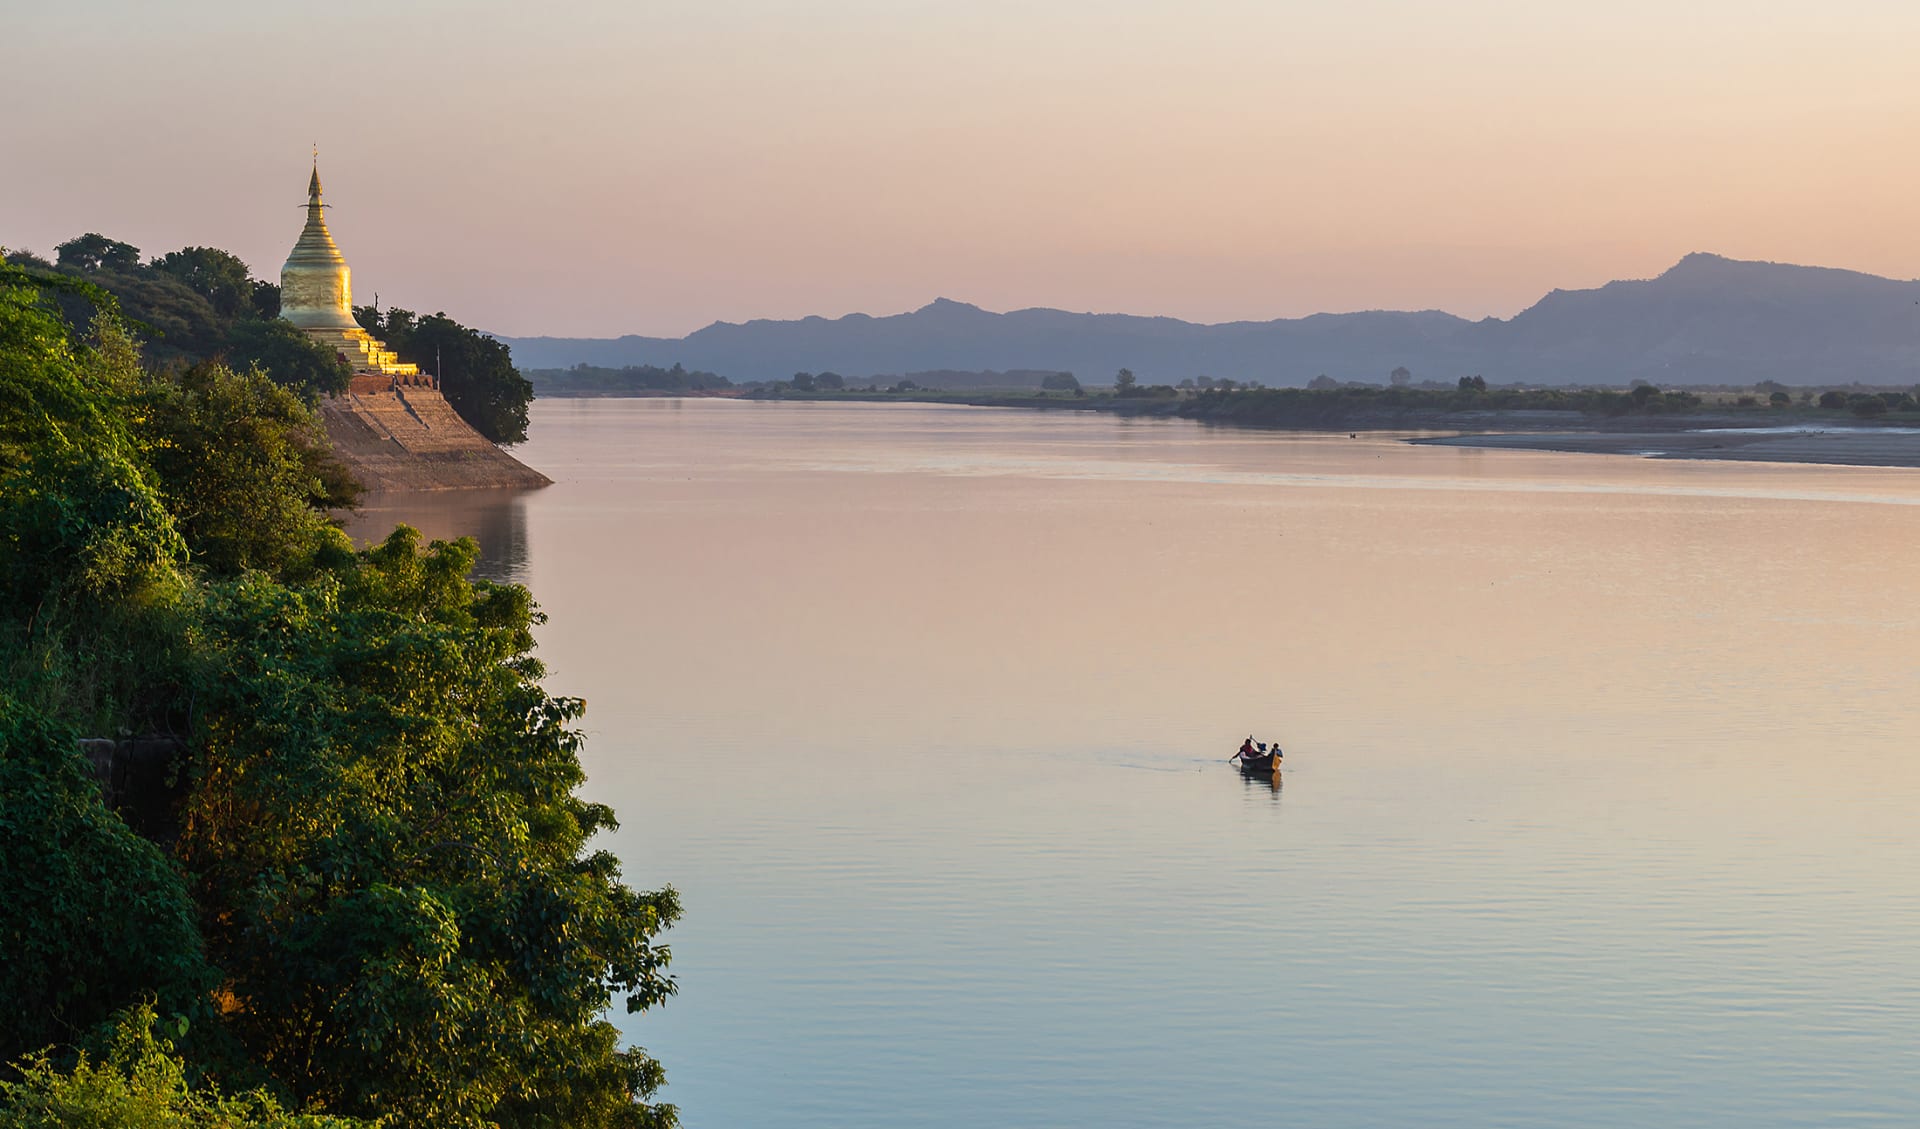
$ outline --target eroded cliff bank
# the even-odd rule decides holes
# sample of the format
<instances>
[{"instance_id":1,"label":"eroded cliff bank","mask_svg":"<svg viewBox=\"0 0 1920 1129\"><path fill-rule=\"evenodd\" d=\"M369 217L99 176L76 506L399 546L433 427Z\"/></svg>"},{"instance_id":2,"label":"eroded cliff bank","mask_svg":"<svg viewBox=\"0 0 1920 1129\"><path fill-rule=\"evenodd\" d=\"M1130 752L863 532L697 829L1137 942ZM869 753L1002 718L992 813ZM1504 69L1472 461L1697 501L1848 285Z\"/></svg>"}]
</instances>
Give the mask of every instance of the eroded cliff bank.
<instances>
[{"instance_id":1,"label":"eroded cliff bank","mask_svg":"<svg viewBox=\"0 0 1920 1129\"><path fill-rule=\"evenodd\" d=\"M335 453L367 490L375 492L450 490L481 488L533 488L551 484L550 478L523 464L480 435L456 413L436 388L396 385L376 391L356 390L322 400L320 412Z\"/></svg>"}]
</instances>

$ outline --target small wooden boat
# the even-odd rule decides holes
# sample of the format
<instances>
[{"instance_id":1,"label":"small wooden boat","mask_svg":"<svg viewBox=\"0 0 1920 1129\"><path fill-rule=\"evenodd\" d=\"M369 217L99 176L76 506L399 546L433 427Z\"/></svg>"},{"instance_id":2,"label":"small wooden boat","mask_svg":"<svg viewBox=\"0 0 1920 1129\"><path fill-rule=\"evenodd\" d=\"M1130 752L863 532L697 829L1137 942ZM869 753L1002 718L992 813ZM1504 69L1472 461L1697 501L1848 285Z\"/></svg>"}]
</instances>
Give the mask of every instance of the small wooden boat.
<instances>
[{"instance_id":1,"label":"small wooden boat","mask_svg":"<svg viewBox=\"0 0 1920 1129\"><path fill-rule=\"evenodd\" d=\"M1235 754L1241 772L1251 775L1271 775L1281 768L1283 754L1277 750L1265 753Z\"/></svg>"}]
</instances>

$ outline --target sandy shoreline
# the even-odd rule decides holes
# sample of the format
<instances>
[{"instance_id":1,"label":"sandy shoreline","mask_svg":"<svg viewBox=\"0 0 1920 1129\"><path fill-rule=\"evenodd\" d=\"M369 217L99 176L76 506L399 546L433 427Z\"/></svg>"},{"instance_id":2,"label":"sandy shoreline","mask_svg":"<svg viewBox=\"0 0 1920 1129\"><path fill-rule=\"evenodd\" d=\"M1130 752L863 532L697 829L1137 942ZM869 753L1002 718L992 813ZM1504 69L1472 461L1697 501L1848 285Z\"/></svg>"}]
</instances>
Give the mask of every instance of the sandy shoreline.
<instances>
[{"instance_id":1,"label":"sandy shoreline","mask_svg":"<svg viewBox=\"0 0 1920 1129\"><path fill-rule=\"evenodd\" d=\"M1742 430L1469 434L1408 440L1414 443L1451 446L1628 455L1653 458L1718 460L1881 467L1920 467L1920 430L1862 429L1829 430L1812 429L1788 431Z\"/></svg>"}]
</instances>

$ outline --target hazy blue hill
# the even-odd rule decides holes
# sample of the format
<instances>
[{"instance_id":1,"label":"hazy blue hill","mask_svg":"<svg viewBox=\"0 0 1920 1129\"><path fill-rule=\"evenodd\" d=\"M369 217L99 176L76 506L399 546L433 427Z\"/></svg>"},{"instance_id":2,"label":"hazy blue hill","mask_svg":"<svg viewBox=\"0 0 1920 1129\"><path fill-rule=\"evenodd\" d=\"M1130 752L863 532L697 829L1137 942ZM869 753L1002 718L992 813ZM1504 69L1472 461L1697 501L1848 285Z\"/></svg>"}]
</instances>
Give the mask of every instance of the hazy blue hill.
<instances>
[{"instance_id":1,"label":"hazy blue hill","mask_svg":"<svg viewBox=\"0 0 1920 1129\"><path fill-rule=\"evenodd\" d=\"M1612 282L1593 290L1554 291L1512 319L1472 322L1438 311L1322 314L1296 319L1202 325L1171 318L1029 309L995 313L944 297L907 314L713 324L684 338L505 338L522 368L683 364L741 381L782 379L797 371L834 371L854 380L909 373L1037 370L1074 372L1085 384L1104 384L1123 366L1150 384L1204 375L1300 386L1322 372L1338 379L1383 382L1394 367L1406 365L1420 381L1480 373L1492 382L1622 383L1638 377L1659 383L1850 382L1913 384L1920 376L1920 285L1842 270L1734 260L1693 253L1655 279Z\"/></svg>"},{"instance_id":2,"label":"hazy blue hill","mask_svg":"<svg viewBox=\"0 0 1920 1129\"><path fill-rule=\"evenodd\" d=\"M1343 378L1382 380L1393 367L1440 355L1469 322L1440 312L1323 314L1300 319L1203 325L1162 317L1080 313L1040 308L995 314L965 303L943 299L899 315L716 323L678 340L627 336L615 339L505 338L522 368L558 368L580 363L609 366L676 363L717 372L737 381L782 379L798 371L834 371L856 380L887 374L1032 370L1073 372L1087 383L1106 383L1121 366L1133 369L1143 382L1173 382L1199 375L1263 380L1270 384L1301 384L1323 372Z\"/></svg>"},{"instance_id":3,"label":"hazy blue hill","mask_svg":"<svg viewBox=\"0 0 1920 1129\"><path fill-rule=\"evenodd\" d=\"M1920 285L1843 270L1735 260L1695 252L1655 279L1612 282L1593 290L1555 291L1511 320L1477 326L1488 379L1576 382L1646 379L1658 383L1749 383L1770 378L1787 383L1850 382L1901 384L1920 380Z\"/></svg>"}]
</instances>

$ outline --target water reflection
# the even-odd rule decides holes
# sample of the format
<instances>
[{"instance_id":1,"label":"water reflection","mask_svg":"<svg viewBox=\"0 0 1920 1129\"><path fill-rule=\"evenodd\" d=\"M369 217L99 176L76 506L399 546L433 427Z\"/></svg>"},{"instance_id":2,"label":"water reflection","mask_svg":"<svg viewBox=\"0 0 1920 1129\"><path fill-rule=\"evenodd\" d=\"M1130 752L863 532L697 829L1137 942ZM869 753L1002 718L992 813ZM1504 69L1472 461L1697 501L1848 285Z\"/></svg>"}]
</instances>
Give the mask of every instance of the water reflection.
<instances>
[{"instance_id":1,"label":"water reflection","mask_svg":"<svg viewBox=\"0 0 1920 1129\"><path fill-rule=\"evenodd\" d=\"M689 911L670 936L681 995L661 1012L612 1018L662 1059L688 1124L842 1128L995 1124L1624 1129L1920 1123L1920 973L1910 941L1920 929L1920 712L1919 615L1910 591L1920 473L1408 447L1384 438L1210 431L1177 423L932 407L561 400L538 403L525 457L558 484L518 500L446 495L374 500L355 532L376 537L402 515L436 535L479 534L495 570L528 582L551 617L537 634L554 690L588 700L585 796L617 807L624 827L602 839L635 886L676 885ZM1292 780L1221 777L1245 726L1287 738ZM1279 1066L1246 1071L1240 1046Z\"/></svg>"},{"instance_id":2,"label":"water reflection","mask_svg":"<svg viewBox=\"0 0 1920 1129\"><path fill-rule=\"evenodd\" d=\"M1242 770L1240 774L1248 792L1253 792L1257 790L1270 792L1273 799L1278 802L1283 786L1283 773L1279 771L1263 772Z\"/></svg>"},{"instance_id":3,"label":"water reflection","mask_svg":"<svg viewBox=\"0 0 1920 1129\"><path fill-rule=\"evenodd\" d=\"M517 490L475 490L467 491L411 492L366 495L362 506L345 521L344 529L360 546L379 542L403 522L420 530L427 540L451 540L468 535L478 541L480 554L472 573L476 578L524 584L529 564L526 505L529 492Z\"/></svg>"}]
</instances>

